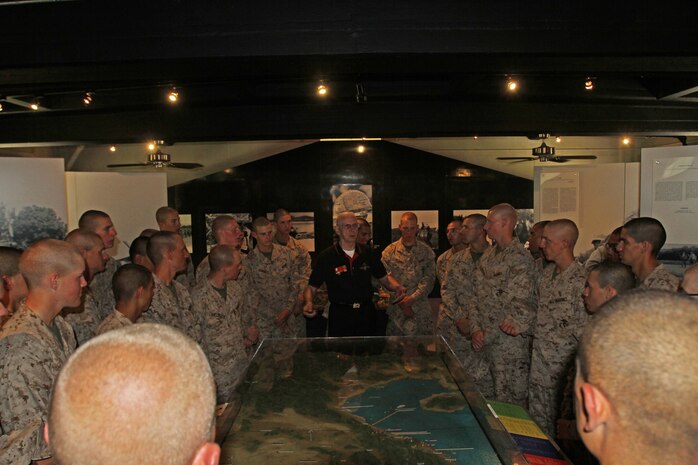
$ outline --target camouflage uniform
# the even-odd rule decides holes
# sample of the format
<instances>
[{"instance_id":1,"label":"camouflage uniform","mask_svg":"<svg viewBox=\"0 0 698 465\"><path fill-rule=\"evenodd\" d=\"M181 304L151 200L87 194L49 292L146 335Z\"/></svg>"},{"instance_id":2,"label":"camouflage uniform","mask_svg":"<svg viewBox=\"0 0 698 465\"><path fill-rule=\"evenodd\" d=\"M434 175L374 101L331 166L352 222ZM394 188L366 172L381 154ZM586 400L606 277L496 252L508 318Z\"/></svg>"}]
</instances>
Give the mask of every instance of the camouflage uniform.
<instances>
[{"instance_id":1,"label":"camouflage uniform","mask_svg":"<svg viewBox=\"0 0 698 465\"><path fill-rule=\"evenodd\" d=\"M460 318L465 316L464 305L460 305L456 300L455 290L462 286L468 286L472 291L472 275L463 269L459 270L459 276L452 278L452 274L454 266L457 262L462 262L456 267L463 268L463 262L466 250L456 251L451 248L438 257L436 264L436 274L441 286L441 300L437 322L437 333L442 334L460 360L465 347L464 337L458 331L454 323ZM446 287L449 279L451 280L451 288Z\"/></svg>"},{"instance_id":2,"label":"camouflage uniform","mask_svg":"<svg viewBox=\"0 0 698 465\"><path fill-rule=\"evenodd\" d=\"M419 240L408 250L399 239L390 245L383 251L382 261L387 271L403 286L407 289L407 295L411 295L414 300L412 307L414 314L414 318L407 318L398 305L390 305L387 311L390 319L387 330L387 335L434 335L434 325L431 315L431 308L428 301L428 296L434 287L435 279L435 254L429 246Z\"/></svg>"},{"instance_id":3,"label":"camouflage uniform","mask_svg":"<svg viewBox=\"0 0 698 465\"><path fill-rule=\"evenodd\" d=\"M96 331L96 335L100 335L109 331L121 328L133 324L130 319L114 308L114 311L107 316L102 322L99 326Z\"/></svg>"},{"instance_id":4,"label":"camouflage uniform","mask_svg":"<svg viewBox=\"0 0 698 465\"><path fill-rule=\"evenodd\" d=\"M496 400L522 405L526 405L530 355L531 334L536 315L535 305L536 299L536 273L531 255L515 237L506 248L492 247L485 252L475 268L475 299L467 312L471 333L482 330L485 334L485 344L482 350L487 359L494 384L494 392ZM502 322L512 324L519 333L515 338L506 334L499 327Z\"/></svg>"},{"instance_id":5,"label":"camouflage uniform","mask_svg":"<svg viewBox=\"0 0 698 465\"><path fill-rule=\"evenodd\" d=\"M72 327L61 317L57 315L53 322L54 329L58 331L59 337L32 311L23 302L17 312L0 332L0 413L0 427L3 432L24 431L34 421L46 421L52 385L61 368L76 348L76 342ZM39 446L32 448L31 459L36 460L52 456L41 435Z\"/></svg>"},{"instance_id":6,"label":"camouflage uniform","mask_svg":"<svg viewBox=\"0 0 698 465\"><path fill-rule=\"evenodd\" d=\"M207 277L211 270L210 267L208 254L201 261L197 267L195 275L196 282L197 286L207 280Z\"/></svg>"},{"instance_id":7,"label":"camouflage uniform","mask_svg":"<svg viewBox=\"0 0 698 465\"><path fill-rule=\"evenodd\" d=\"M296 267L296 272L298 276L298 294L302 294L308 285L308 281L311 273L311 258L307 249L302 243L291 236L290 235L288 241L285 245L290 251L294 263ZM297 325L297 335L300 337L305 337L305 324L300 318ZM296 302L295 310L300 313L302 310L302 302ZM274 236L274 244L284 246Z\"/></svg>"},{"instance_id":8,"label":"camouflage uniform","mask_svg":"<svg viewBox=\"0 0 698 465\"><path fill-rule=\"evenodd\" d=\"M180 273L176 275L175 280L184 286L190 293L198 282L192 260L191 258L187 260L187 267L185 271Z\"/></svg>"},{"instance_id":9,"label":"camouflage uniform","mask_svg":"<svg viewBox=\"0 0 698 465\"><path fill-rule=\"evenodd\" d=\"M12 432L0 436L0 463L6 464L28 465L32 460L32 455L41 443L41 439L43 436L43 422L38 418L32 421L21 430Z\"/></svg>"},{"instance_id":10,"label":"camouflage uniform","mask_svg":"<svg viewBox=\"0 0 698 465\"><path fill-rule=\"evenodd\" d=\"M112 283L113 275L119 267L119 263L110 256L106 263L104 272L97 273L88 285L91 291L97 307L96 306L98 317L97 322L102 321L113 309L115 305L115 301L112 288Z\"/></svg>"},{"instance_id":11,"label":"camouflage uniform","mask_svg":"<svg viewBox=\"0 0 698 465\"><path fill-rule=\"evenodd\" d=\"M248 308L254 309L256 313L256 321L261 337L292 337L296 335L297 317L292 313L297 300L299 276L290 251L284 247L274 244L270 258L268 258L256 248L250 253L244 261L245 270L248 287ZM275 323L275 316L284 309L288 309L291 313L287 321L288 326L280 330Z\"/></svg>"},{"instance_id":12,"label":"camouflage uniform","mask_svg":"<svg viewBox=\"0 0 698 465\"><path fill-rule=\"evenodd\" d=\"M659 264L638 286L637 288L666 290L676 292L678 288L681 280L666 269L663 264Z\"/></svg>"},{"instance_id":13,"label":"camouflage uniform","mask_svg":"<svg viewBox=\"0 0 698 465\"><path fill-rule=\"evenodd\" d=\"M454 254L442 287L442 302L439 315L440 330L459 360L463 365L483 396L490 399L494 393L492 380L487 360L482 352L476 352L472 349L470 336L465 336L459 332L455 322L462 318L467 318L467 312L469 307L474 304L474 287L473 283L475 268L477 263L474 257L481 258L477 255L473 256L471 249L467 249Z\"/></svg>"},{"instance_id":14,"label":"camouflage uniform","mask_svg":"<svg viewBox=\"0 0 698 465\"><path fill-rule=\"evenodd\" d=\"M195 311L202 316L202 328L203 338L202 347L209 361L216 384L218 403L226 402L230 400L237 385L241 382L248 364L248 359L244 341L246 329L253 325L251 309L245 309L242 288L237 281L230 281L225 284L226 296L225 300L208 279L196 285L192 293Z\"/></svg>"},{"instance_id":15,"label":"camouflage uniform","mask_svg":"<svg viewBox=\"0 0 698 465\"><path fill-rule=\"evenodd\" d=\"M550 264L544 269L540 279L537 319L535 327L530 370L528 399L530 414L548 435L555 437L555 421L559 416L559 409L568 372L573 362L580 337L588 318L582 296L586 280L586 272L583 265L575 261L560 273L556 275L556 264Z\"/></svg>"},{"instance_id":16,"label":"camouflage uniform","mask_svg":"<svg viewBox=\"0 0 698 465\"><path fill-rule=\"evenodd\" d=\"M198 343L201 343L201 331L200 316L193 311L191 298L189 293L183 285L174 280L169 287L157 276L153 272L154 286L154 293L149 309L141 315L139 322L159 323L168 325L178 329L193 339Z\"/></svg>"},{"instance_id":17,"label":"camouflage uniform","mask_svg":"<svg viewBox=\"0 0 698 465\"><path fill-rule=\"evenodd\" d=\"M100 323L105 318L101 316L99 305L93 294L93 290L88 287L86 287L83 293L81 307L63 309L62 314L67 322L68 321L74 330L79 345L82 345L97 334L96 331Z\"/></svg>"}]
</instances>

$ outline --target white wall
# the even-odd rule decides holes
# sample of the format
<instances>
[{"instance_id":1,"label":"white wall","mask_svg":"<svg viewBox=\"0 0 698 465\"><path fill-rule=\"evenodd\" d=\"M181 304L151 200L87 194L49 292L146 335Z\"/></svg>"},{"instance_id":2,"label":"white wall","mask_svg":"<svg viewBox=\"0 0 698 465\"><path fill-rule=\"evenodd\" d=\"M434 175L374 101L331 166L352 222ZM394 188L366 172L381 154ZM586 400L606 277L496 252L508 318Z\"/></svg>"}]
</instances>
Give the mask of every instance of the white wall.
<instances>
[{"instance_id":1,"label":"white wall","mask_svg":"<svg viewBox=\"0 0 698 465\"><path fill-rule=\"evenodd\" d=\"M145 228L157 228L155 213L158 208L167 204L167 181L165 173L113 173L91 172L66 172L66 187L68 211L68 231L77 228L79 216L85 211L92 209L103 211L110 215L118 233L115 245L109 252L113 257L120 258L128 256L128 246L121 241L129 244Z\"/></svg>"},{"instance_id":2,"label":"white wall","mask_svg":"<svg viewBox=\"0 0 698 465\"><path fill-rule=\"evenodd\" d=\"M640 196L640 163L619 163L568 167L562 166L536 167L534 174L534 211L535 221L569 218L576 222L580 231L580 236L575 249L575 256L591 248L592 240L604 237L631 217L638 215ZM576 210L547 215L542 209L543 202L541 184L541 179L544 174L551 175L556 173L563 173L571 179L576 174L576 183L570 182L571 187L577 188L577 205Z\"/></svg>"}]
</instances>

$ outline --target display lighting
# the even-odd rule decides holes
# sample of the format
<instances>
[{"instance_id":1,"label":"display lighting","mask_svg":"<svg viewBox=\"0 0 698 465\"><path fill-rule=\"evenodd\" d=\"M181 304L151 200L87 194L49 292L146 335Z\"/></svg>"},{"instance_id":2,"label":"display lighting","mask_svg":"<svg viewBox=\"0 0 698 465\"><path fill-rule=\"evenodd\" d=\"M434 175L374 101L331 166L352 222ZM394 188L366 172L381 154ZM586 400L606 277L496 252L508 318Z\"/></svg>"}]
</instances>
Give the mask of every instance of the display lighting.
<instances>
[{"instance_id":1,"label":"display lighting","mask_svg":"<svg viewBox=\"0 0 698 465\"><path fill-rule=\"evenodd\" d=\"M362 154L363 153L364 153L366 149L364 145L359 145L357 148L358 153Z\"/></svg>"},{"instance_id":2,"label":"display lighting","mask_svg":"<svg viewBox=\"0 0 698 465\"><path fill-rule=\"evenodd\" d=\"M630 145L631 141L631 139L629 137L625 136L622 140L623 145Z\"/></svg>"},{"instance_id":3,"label":"display lighting","mask_svg":"<svg viewBox=\"0 0 698 465\"><path fill-rule=\"evenodd\" d=\"M476 140L478 139L478 136L476 135L472 137Z\"/></svg>"},{"instance_id":4,"label":"display lighting","mask_svg":"<svg viewBox=\"0 0 698 465\"><path fill-rule=\"evenodd\" d=\"M559 143L561 142L561 138L562 137L558 136L555 138L555 142Z\"/></svg>"},{"instance_id":5,"label":"display lighting","mask_svg":"<svg viewBox=\"0 0 698 465\"><path fill-rule=\"evenodd\" d=\"M175 88L171 88L167 95L167 100L171 103L173 104L178 102L180 97L179 91Z\"/></svg>"},{"instance_id":6,"label":"display lighting","mask_svg":"<svg viewBox=\"0 0 698 465\"><path fill-rule=\"evenodd\" d=\"M585 90L590 91L594 89L594 79L590 77L587 77L584 83L584 86Z\"/></svg>"},{"instance_id":7,"label":"display lighting","mask_svg":"<svg viewBox=\"0 0 698 465\"><path fill-rule=\"evenodd\" d=\"M92 92L85 92L84 96L83 97L83 102L85 106L88 106L92 104L94 99L94 93Z\"/></svg>"},{"instance_id":8,"label":"display lighting","mask_svg":"<svg viewBox=\"0 0 698 465\"><path fill-rule=\"evenodd\" d=\"M36 101L35 101L30 104L30 108L35 111L38 111L40 107L38 102Z\"/></svg>"},{"instance_id":9,"label":"display lighting","mask_svg":"<svg viewBox=\"0 0 698 465\"><path fill-rule=\"evenodd\" d=\"M116 147L115 145L111 145L109 148L110 152L116 152Z\"/></svg>"},{"instance_id":10,"label":"display lighting","mask_svg":"<svg viewBox=\"0 0 698 465\"><path fill-rule=\"evenodd\" d=\"M156 146L156 144L152 142L148 144L147 149L153 151L151 150L155 150Z\"/></svg>"},{"instance_id":11,"label":"display lighting","mask_svg":"<svg viewBox=\"0 0 698 465\"><path fill-rule=\"evenodd\" d=\"M519 85L517 81L511 77L508 77L506 82L506 86L507 90L511 92L515 92L518 89Z\"/></svg>"},{"instance_id":12,"label":"display lighting","mask_svg":"<svg viewBox=\"0 0 698 465\"><path fill-rule=\"evenodd\" d=\"M1 113L4 109L1 100L0 103L0 111Z\"/></svg>"},{"instance_id":13,"label":"display lighting","mask_svg":"<svg viewBox=\"0 0 698 465\"><path fill-rule=\"evenodd\" d=\"M329 90L328 86L323 82L325 81L320 81L319 85L317 87L317 92L318 96L324 97L328 95Z\"/></svg>"}]
</instances>

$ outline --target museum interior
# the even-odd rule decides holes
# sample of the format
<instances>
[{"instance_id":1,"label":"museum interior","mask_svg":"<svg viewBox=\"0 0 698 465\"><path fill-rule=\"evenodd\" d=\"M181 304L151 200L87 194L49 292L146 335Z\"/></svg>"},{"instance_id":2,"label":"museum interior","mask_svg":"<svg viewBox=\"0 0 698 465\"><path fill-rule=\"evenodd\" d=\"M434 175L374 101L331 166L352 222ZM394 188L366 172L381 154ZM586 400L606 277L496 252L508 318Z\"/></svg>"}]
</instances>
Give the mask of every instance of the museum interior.
<instances>
[{"instance_id":1,"label":"museum interior","mask_svg":"<svg viewBox=\"0 0 698 465\"><path fill-rule=\"evenodd\" d=\"M549 173L579 173L577 204L569 212L582 231L578 253L635 214L652 211L652 163L672 153L698 160L698 46L693 5L677 9L634 2L469 1L397 2L350 0L339 2L154 2L0 1L0 168L9 160L59 160L67 178L67 226L71 230L83 209L96 208L111 212L122 242L131 242L145 227L155 227L154 210L165 203L186 217L193 259L197 263L207 254L207 217L223 213L245 214L248 221L279 209L310 213L315 251L333 243L333 185L370 186L374 244L385 248L395 227L391 212L411 210L431 212L438 234L436 255L448 249L445 227L458 210L484 210L503 201L543 219L541 187ZM32 175L22 175L22 183L32 186ZM127 253L123 247L111 254L120 259Z\"/></svg>"}]
</instances>

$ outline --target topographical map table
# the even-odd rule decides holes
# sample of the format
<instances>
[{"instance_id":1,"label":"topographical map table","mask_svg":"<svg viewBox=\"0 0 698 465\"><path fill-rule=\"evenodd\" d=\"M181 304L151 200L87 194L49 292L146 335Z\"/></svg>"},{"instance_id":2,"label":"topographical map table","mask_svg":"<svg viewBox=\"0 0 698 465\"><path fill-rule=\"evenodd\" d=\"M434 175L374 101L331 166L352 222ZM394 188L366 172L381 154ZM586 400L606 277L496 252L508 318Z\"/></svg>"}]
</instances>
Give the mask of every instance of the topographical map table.
<instances>
[{"instance_id":1,"label":"topographical map table","mask_svg":"<svg viewBox=\"0 0 698 465\"><path fill-rule=\"evenodd\" d=\"M246 379L239 391L239 410L232 426L222 442L222 464L308 464L457 464L490 465L526 463L510 436L469 381L463 369L440 338L351 338L345 339L265 340L255 356Z\"/></svg>"}]
</instances>

